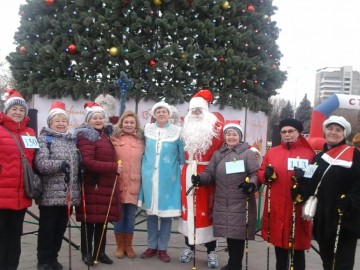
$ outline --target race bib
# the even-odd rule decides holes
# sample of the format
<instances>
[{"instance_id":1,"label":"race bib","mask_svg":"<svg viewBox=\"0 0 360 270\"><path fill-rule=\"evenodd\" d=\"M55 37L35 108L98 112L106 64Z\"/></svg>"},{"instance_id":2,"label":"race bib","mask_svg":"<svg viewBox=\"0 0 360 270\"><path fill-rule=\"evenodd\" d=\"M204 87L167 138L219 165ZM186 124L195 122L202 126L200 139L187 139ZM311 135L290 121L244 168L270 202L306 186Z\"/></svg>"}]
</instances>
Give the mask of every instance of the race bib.
<instances>
[{"instance_id":1,"label":"race bib","mask_svg":"<svg viewBox=\"0 0 360 270\"><path fill-rule=\"evenodd\" d=\"M21 136L22 139L24 144L25 148L39 148L39 144L35 136Z\"/></svg>"},{"instance_id":2,"label":"race bib","mask_svg":"<svg viewBox=\"0 0 360 270\"><path fill-rule=\"evenodd\" d=\"M225 163L226 169L226 174L231 174L236 173L245 172L244 163L244 161L242 160L233 160L235 161L227 162Z\"/></svg>"},{"instance_id":3,"label":"race bib","mask_svg":"<svg viewBox=\"0 0 360 270\"><path fill-rule=\"evenodd\" d=\"M288 170L294 170L294 167L296 167L300 168L305 171L307 169L308 165L308 161L307 159L293 158L288 158Z\"/></svg>"}]
</instances>

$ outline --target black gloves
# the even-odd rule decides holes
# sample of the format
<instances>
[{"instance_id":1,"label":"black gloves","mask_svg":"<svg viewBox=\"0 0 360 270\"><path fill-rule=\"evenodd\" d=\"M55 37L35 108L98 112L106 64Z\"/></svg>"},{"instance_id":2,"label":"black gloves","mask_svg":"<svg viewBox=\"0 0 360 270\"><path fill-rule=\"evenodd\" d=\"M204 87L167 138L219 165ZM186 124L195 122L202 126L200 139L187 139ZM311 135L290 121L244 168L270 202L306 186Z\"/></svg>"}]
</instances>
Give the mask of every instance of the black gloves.
<instances>
[{"instance_id":1,"label":"black gloves","mask_svg":"<svg viewBox=\"0 0 360 270\"><path fill-rule=\"evenodd\" d=\"M238 187L238 188L243 190L241 191L248 196L250 195L256 191L256 187L254 183L252 183L244 181L245 182L242 182Z\"/></svg>"},{"instance_id":2,"label":"black gloves","mask_svg":"<svg viewBox=\"0 0 360 270\"><path fill-rule=\"evenodd\" d=\"M191 180L194 186L201 186L200 180L200 176L198 174L194 175L194 173L191 177Z\"/></svg>"},{"instance_id":3,"label":"black gloves","mask_svg":"<svg viewBox=\"0 0 360 270\"><path fill-rule=\"evenodd\" d=\"M349 197L345 195L341 195L340 198L338 198L336 205L337 209L342 212L343 212L349 209L351 202L350 198Z\"/></svg>"},{"instance_id":4,"label":"black gloves","mask_svg":"<svg viewBox=\"0 0 360 270\"><path fill-rule=\"evenodd\" d=\"M297 167L294 167L294 173L293 177L295 178L294 180L298 183L302 184L304 181L303 182L303 177L305 173L306 172L301 169L302 168Z\"/></svg>"},{"instance_id":5,"label":"black gloves","mask_svg":"<svg viewBox=\"0 0 360 270\"><path fill-rule=\"evenodd\" d=\"M303 203L303 190L297 185L295 185L290 189L292 201L297 204L301 203L302 201Z\"/></svg>"},{"instance_id":6,"label":"black gloves","mask_svg":"<svg viewBox=\"0 0 360 270\"><path fill-rule=\"evenodd\" d=\"M264 177L266 182L271 182L276 179L276 176L274 172L274 167L270 166L272 165L267 165L264 172Z\"/></svg>"},{"instance_id":7,"label":"black gloves","mask_svg":"<svg viewBox=\"0 0 360 270\"><path fill-rule=\"evenodd\" d=\"M66 174L65 175L65 180L64 178L65 183L69 183L70 179L70 165L65 161L63 161L60 168L62 173Z\"/></svg>"}]
</instances>

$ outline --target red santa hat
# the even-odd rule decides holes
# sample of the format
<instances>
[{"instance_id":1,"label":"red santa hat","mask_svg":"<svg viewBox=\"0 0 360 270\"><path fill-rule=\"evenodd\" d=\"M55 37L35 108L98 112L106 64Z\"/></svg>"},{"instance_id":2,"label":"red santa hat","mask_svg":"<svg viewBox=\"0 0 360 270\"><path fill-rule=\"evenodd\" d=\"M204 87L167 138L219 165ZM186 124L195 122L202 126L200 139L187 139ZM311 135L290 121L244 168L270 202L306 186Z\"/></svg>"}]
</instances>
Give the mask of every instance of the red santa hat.
<instances>
[{"instance_id":1,"label":"red santa hat","mask_svg":"<svg viewBox=\"0 0 360 270\"><path fill-rule=\"evenodd\" d=\"M240 137L241 137L241 141L243 141L244 136L242 127L240 125L240 121L238 120L226 120L223 128L224 132L223 131L224 135L231 129L237 131Z\"/></svg>"},{"instance_id":2,"label":"red santa hat","mask_svg":"<svg viewBox=\"0 0 360 270\"><path fill-rule=\"evenodd\" d=\"M10 90L5 90L5 92L2 97L2 100L5 100L4 104L4 108L3 112L6 114L10 107L18 105L23 107L25 110L27 116L28 112L28 106L26 102L22 96L17 90L13 89L8 89Z\"/></svg>"},{"instance_id":3,"label":"red santa hat","mask_svg":"<svg viewBox=\"0 0 360 270\"><path fill-rule=\"evenodd\" d=\"M211 94L210 90L206 89L202 89L191 98L189 105L189 110L196 108L201 108L207 111L209 111L209 102L210 104L213 100L212 94Z\"/></svg>"},{"instance_id":4,"label":"red santa hat","mask_svg":"<svg viewBox=\"0 0 360 270\"><path fill-rule=\"evenodd\" d=\"M50 127L50 123L53 118L57 115L59 114L63 114L66 118L68 122L70 119L70 117L68 113L65 108L65 103L58 101L54 101L51 105L50 109L49 110L47 121L47 122Z\"/></svg>"},{"instance_id":5,"label":"red santa hat","mask_svg":"<svg viewBox=\"0 0 360 270\"><path fill-rule=\"evenodd\" d=\"M105 118L105 112L102 106L97 103L93 102L86 102L84 105L84 107L86 110L85 122L88 122L94 113L102 113L104 116Z\"/></svg>"}]
</instances>

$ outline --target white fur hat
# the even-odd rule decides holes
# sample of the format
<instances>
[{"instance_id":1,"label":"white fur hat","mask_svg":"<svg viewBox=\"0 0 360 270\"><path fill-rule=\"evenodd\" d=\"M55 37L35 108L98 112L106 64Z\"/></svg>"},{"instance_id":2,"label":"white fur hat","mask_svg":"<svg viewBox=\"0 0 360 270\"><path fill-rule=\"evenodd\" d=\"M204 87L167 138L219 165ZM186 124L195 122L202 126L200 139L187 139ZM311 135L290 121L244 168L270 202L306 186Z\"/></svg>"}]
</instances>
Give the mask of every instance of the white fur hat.
<instances>
[{"instance_id":1,"label":"white fur hat","mask_svg":"<svg viewBox=\"0 0 360 270\"><path fill-rule=\"evenodd\" d=\"M323 126L323 130L325 133L325 129L331 124L337 124L344 128L344 133L345 139L349 134L350 136L351 130L351 126L350 124L344 117L340 116L332 115L334 116L330 116L327 120L324 121Z\"/></svg>"},{"instance_id":2,"label":"white fur hat","mask_svg":"<svg viewBox=\"0 0 360 270\"><path fill-rule=\"evenodd\" d=\"M173 116L172 115L172 110L169 104L163 101L161 101L153 105L152 109L151 110L151 115L154 116L155 112L158 108L165 108L169 113L169 117Z\"/></svg>"},{"instance_id":3,"label":"white fur hat","mask_svg":"<svg viewBox=\"0 0 360 270\"><path fill-rule=\"evenodd\" d=\"M49 111L47 120L47 124L50 125L50 122L53 117L59 114L63 114L67 119L69 122L70 117L68 113L65 108L65 104L62 102L58 101L54 101L51 106Z\"/></svg>"}]
</instances>

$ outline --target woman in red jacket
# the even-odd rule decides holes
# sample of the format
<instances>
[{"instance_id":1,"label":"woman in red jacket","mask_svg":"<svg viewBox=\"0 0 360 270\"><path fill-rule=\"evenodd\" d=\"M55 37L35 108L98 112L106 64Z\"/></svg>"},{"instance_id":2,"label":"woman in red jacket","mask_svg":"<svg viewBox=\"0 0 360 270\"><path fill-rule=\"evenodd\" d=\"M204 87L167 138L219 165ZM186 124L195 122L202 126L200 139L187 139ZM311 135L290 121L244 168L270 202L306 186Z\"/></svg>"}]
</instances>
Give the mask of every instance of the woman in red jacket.
<instances>
[{"instance_id":1,"label":"woman in red jacket","mask_svg":"<svg viewBox=\"0 0 360 270\"><path fill-rule=\"evenodd\" d=\"M26 148L25 145L26 136L30 136L35 138L35 131L27 126L29 120L28 113L28 105L22 97L20 93L13 89L6 91L3 112L0 112L0 143L1 147L0 156L0 269L17 269L21 252L21 238L25 213L27 208L31 206L32 202L26 195L24 187L23 169L20 158L21 154L17 143L9 132L12 132L22 146L26 157L29 163L32 164L34 153L34 148Z\"/></svg>"},{"instance_id":2,"label":"woman in red jacket","mask_svg":"<svg viewBox=\"0 0 360 270\"><path fill-rule=\"evenodd\" d=\"M77 138L78 147L82 157L82 165L85 169L85 173L83 181L84 195L83 201L85 201L86 214L84 216L83 207L77 207L76 212L76 217L77 221L81 221L81 246L82 258L85 264L90 265L94 265L94 258L105 264L111 264L114 262L105 254L106 238L106 234L107 222L114 222L120 220L120 196L117 188L115 188L111 203L110 200L114 185L117 180L117 174L121 174L122 166L117 163L115 159L115 150L111 142L110 137L112 130L112 126L105 126L105 114L103 108L98 104L94 102L87 102L84 106L87 112L84 124L76 128L74 133ZM109 205L110 205L109 215L107 216ZM94 245L91 243L94 238ZM100 243L102 233L103 237Z\"/></svg>"},{"instance_id":3,"label":"woman in red jacket","mask_svg":"<svg viewBox=\"0 0 360 270\"><path fill-rule=\"evenodd\" d=\"M315 152L302 135L303 127L302 123L296 119L286 118L280 122L279 127L281 139L281 145L274 147L267 151L262 164L258 172L258 177L259 181L268 186L262 221L262 237L266 240L270 239L270 243L275 246L276 264L276 270L287 270L289 261L289 244L292 240L290 236L292 234L293 206L293 200L291 192L295 184L294 178L299 181L303 174L304 170L311 161L315 155ZM311 223L303 219L301 215L301 205L295 205L295 224L294 247L293 261L295 270L305 270L305 250L309 249L311 245ZM268 193L270 189L270 217L268 217Z\"/></svg>"}]
</instances>

